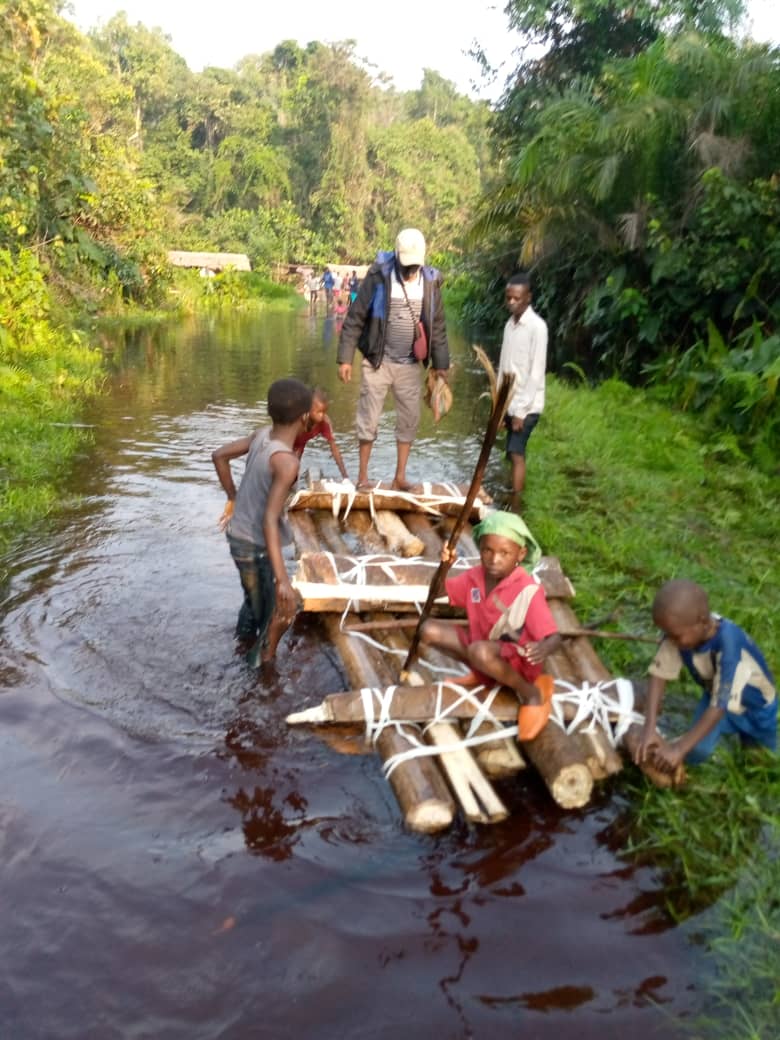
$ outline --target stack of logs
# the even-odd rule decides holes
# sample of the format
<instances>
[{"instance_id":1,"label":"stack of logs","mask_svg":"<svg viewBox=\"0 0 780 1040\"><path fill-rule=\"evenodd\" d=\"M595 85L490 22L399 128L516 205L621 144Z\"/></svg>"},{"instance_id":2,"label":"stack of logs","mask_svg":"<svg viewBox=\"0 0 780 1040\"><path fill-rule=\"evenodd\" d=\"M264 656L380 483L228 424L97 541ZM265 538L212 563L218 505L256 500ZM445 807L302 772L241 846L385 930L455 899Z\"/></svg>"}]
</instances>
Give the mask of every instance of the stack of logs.
<instances>
[{"instance_id":1,"label":"stack of logs","mask_svg":"<svg viewBox=\"0 0 780 1040\"><path fill-rule=\"evenodd\" d=\"M352 626L374 629L371 638L392 649L408 649L413 626L394 617L417 608L400 594L403 582L420 584L420 571L401 559L375 595L341 623L347 600L341 595L322 594L325 586L339 584L330 555L348 557L389 552L414 555L437 564L453 520L411 511L407 498L397 502L398 513L383 503L382 520L353 505L346 520L340 520L326 502L308 503L304 497L289 514L298 553L304 563L302 588L315 595L303 594L303 609L320 612L329 641L339 654L352 691L327 696L320 706L289 717L289 722L342 722L360 725L364 710L359 691L367 687L383 690L398 683L402 656L389 655L345 630ZM504 819L508 813L491 781L517 773L530 761L541 776L555 801L564 808L578 808L588 804L594 783L620 771L623 761L603 729L591 729L568 734L559 726L550 722L535 740L522 744L522 755L514 739L491 741L474 752L464 747L403 761L390 772L390 782L410 829L425 832L441 831L451 824L459 807L469 821L488 823ZM376 740L375 748L384 762L423 741L452 749L464 736L456 721L440 721L422 731L420 724L431 720L435 680L430 678L424 686L398 687L393 698L393 717L407 720L404 725L383 727ZM578 687L612 679L586 635L565 638L561 649L547 659L545 671ZM538 573L560 631L582 630L569 602L575 592L554 558L544 558ZM502 690L493 702L491 713L497 719L515 722L517 711L515 696ZM479 556L468 527L457 546L460 557ZM639 738L641 727L634 723L623 738L623 746L630 754ZM457 671L458 666L426 649L422 660ZM648 767L647 773L658 784L668 784L670 779ZM467 704L462 706L458 717L473 715ZM495 723L483 722L479 732L497 728ZM434 569L425 570L429 582Z\"/></svg>"}]
</instances>

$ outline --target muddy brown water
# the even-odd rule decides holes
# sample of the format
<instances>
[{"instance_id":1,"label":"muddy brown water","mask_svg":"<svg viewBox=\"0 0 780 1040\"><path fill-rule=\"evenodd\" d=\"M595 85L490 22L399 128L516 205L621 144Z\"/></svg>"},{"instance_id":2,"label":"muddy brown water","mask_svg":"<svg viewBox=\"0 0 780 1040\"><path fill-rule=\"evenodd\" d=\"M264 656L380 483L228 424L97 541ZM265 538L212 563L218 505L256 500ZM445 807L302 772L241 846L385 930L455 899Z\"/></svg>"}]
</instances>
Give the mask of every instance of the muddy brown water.
<instances>
[{"instance_id":1,"label":"muddy brown water","mask_svg":"<svg viewBox=\"0 0 780 1040\"><path fill-rule=\"evenodd\" d=\"M291 374L334 390L331 414L352 475L357 456L351 430L358 384L342 389L335 378L335 326L293 313L190 322L151 332L118 332L104 340L110 371L105 393L87 416L95 434L66 479L61 510L50 523L20 540L7 561L12 576L2 590L0 662L0 837L3 917L0 1034L3 1038L408 1038L657 1038L674 1036L678 1019L696 1012L701 956L681 929L670 928L663 915L661 878L620 858L613 823L627 809L618 784L602 790L588 811L561 813L533 775L501 786L514 815L499 827L458 826L436 838L407 833L376 756L339 754L306 729L287 729L285 715L345 686L338 662L313 625L299 621L282 646L276 676L259 681L232 653L232 630L239 601L237 575L215 523L223 503L210 460L211 449L265 421L264 394L273 378ZM456 411L435 430L428 415L409 467L413 476L467 480L480 447L483 383L463 341L454 336ZM375 475L392 472L392 416L387 414L373 462ZM328 452L309 446L304 462L332 471ZM504 478L499 455L490 470L496 484Z\"/></svg>"}]
</instances>

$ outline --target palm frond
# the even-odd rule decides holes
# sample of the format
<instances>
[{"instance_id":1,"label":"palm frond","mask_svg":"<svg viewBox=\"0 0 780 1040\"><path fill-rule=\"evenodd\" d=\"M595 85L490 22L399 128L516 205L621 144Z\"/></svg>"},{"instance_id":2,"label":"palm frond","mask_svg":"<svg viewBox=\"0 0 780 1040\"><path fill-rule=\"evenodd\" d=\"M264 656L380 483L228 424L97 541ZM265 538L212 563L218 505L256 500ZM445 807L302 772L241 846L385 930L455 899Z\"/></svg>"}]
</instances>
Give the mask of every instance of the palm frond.
<instances>
[{"instance_id":1,"label":"palm frond","mask_svg":"<svg viewBox=\"0 0 780 1040\"><path fill-rule=\"evenodd\" d=\"M478 361L486 372L489 384L489 390L490 398L494 408L498 397L497 376L493 365L483 348L479 345L473 345L473 350Z\"/></svg>"}]
</instances>

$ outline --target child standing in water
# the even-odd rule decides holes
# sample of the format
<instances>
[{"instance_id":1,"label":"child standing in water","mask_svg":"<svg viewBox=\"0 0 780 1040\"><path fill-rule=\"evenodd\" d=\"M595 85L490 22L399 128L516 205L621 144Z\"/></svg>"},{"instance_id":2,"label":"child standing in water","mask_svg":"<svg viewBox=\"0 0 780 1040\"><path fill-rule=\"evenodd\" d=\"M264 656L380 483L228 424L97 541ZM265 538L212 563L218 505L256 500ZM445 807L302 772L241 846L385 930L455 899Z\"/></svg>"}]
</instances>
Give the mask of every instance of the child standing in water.
<instances>
[{"instance_id":1,"label":"child standing in water","mask_svg":"<svg viewBox=\"0 0 780 1040\"><path fill-rule=\"evenodd\" d=\"M515 691L521 703L518 714L518 740L533 740L544 727L550 714L552 687L549 677L542 677L542 663L562 642L542 588L520 565L531 550L531 562L537 562L542 552L520 516L497 510L476 526L473 533L480 552L481 564L446 580L446 590L451 605L465 608L468 621L467 629L447 620L429 619L424 622L420 641L438 648L470 666L474 674L455 681L468 684L504 685Z\"/></svg>"},{"instance_id":2,"label":"child standing in water","mask_svg":"<svg viewBox=\"0 0 780 1040\"><path fill-rule=\"evenodd\" d=\"M318 436L322 436L328 443L334 460L343 479L350 480L339 448L336 442L331 424L327 414L329 403L329 397L326 391L316 386L312 392L312 402L307 427L296 439L293 448L300 459L306 446L309 441Z\"/></svg>"},{"instance_id":3,"label":"child standing in water","mask_svg":"<svg viewBox=\"0 0 780 1040\"><path fill-rule=\"evenodd\" d=\"M673 772L683 760L695 764L709 758L722 735L737 735L744 746L762 745L772 750L777 748L778 701L773 677L761 652L744 630L731 621L710 612L707 593L701 586L689 580L673 580L662 586L653 602L653 621L665 634L649 670L650 678L643 735L634 757L638 765L647 759L663 771ZM667 682L676 679L683 665L703 691L689 730L672 742L664 740L655 729Z\"/></svg>"},{"instance_id":4,"label":"child standing in water","mask_svg":"<svg viewBox=\"0 0 780 1040\"><path fill-rule=\"evenodd\" d=\"M299 456L294 450L295 440L307 427L312 398L310 389L297 379L282 379L272 383L268 393L268 413L273 425L258 430L251 435L231 442L212 452L212 461L228 500L221 521L226 533L231 554L238 570L244 596L236 628L236 638L248 647L247 660L253 667L273 659L279 641L293 619L296 608L296 599L285 565L281 548L292 540L286 517L285 502L298 476ZM231 473L230 461L245 455L247 459L244 474L237 492Z\"/></svg>"}]
</instances>

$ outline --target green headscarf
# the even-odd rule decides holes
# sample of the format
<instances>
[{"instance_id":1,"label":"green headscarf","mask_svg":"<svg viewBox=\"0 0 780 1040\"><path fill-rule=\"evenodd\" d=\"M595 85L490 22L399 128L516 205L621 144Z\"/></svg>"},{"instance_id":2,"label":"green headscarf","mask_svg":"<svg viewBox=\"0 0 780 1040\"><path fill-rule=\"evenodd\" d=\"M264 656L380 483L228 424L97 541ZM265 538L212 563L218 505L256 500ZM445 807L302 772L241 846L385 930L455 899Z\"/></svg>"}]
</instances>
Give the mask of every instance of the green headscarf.
<instances>
[{"instance_id":1,"label":"green headscarf","mask_svg":"<svg viewBox=\"0 0 780 1040\"><path fill-rule=\"evenodd\" d=\"M527 548L527 554L522 562L525 567L532 569L539 563L542 555L541 548L523 520L517 514L506 511L492 511L473 530L473 536L477 544L484 535L495 535L509 539L515 542L519 545Z\"/></svg>"}]
</instances>

